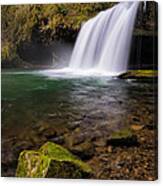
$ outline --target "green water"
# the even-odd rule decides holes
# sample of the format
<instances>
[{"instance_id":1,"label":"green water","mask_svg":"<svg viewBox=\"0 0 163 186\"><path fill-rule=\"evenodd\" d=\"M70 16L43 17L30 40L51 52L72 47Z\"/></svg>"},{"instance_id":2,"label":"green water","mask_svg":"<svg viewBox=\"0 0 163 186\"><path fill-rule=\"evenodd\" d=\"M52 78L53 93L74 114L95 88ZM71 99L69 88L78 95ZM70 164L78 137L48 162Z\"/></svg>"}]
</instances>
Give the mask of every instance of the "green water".
<instances>
[{"instance_id":1,"label":"green water","mask_svg":"<svg viewBox=\"0 0 163 186\"><path fill-rule=\"evenodd\" d=\"M143 104L143 106L152 109L149 105L154 104L154 91L156 88L152 80L145 80L140 82L135 80L131 81L128 80L112 79L105 77L97 77L59 78L57 77L51 78L41 75L36 72L31 73L27 72L23 73L24 72L19 73L6 71L2 73L2 128L7 128L14 131L17 127L19 129L25 126L33 125L41 120L48 120L50 116L55 116L55 122L53 119L53 125L63 124L66 125L71 124L74 120L81 119L86 117L94 120L93 115L96 111L101 117L102 123L106 118L123 117L130 112L139 108Z\"/></svg>"}]
</instances>

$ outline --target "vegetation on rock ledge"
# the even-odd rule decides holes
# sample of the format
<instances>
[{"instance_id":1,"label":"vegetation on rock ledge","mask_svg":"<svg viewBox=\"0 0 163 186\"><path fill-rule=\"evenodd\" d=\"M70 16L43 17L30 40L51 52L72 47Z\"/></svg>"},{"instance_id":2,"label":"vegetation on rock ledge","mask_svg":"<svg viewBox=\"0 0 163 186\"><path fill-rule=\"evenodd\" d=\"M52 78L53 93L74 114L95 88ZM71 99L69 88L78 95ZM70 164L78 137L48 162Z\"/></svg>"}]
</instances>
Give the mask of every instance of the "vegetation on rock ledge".
<instances>
[{"instance_id":1,"label":"vegetation on rock ledge","mask_svg":"<svg viewBox=\"0 0 163 186\"><path fill-rule=\"evenodd\" d=\"M76 36L81 26L81 24L97 14L99 12L110 7L116 4L112 2L110 3L89 3L81 4L75 3L77 4L66 4L32 5L10 5L2 6L2 61L6 60L10 60L14 59L17 54L17 51L23 42L29 42L34 41L46 44L48 44L56 38L74 39Z\"/></svg>"},{"instance_id":2,"label":"vegetation on rock ledge","mask_svg":"<svg viewBox=\"0 0 163 186\"><path fill-rule=\"evenodd\" d=\"M130 78L128 79L137 78L150 78L157 77L158 75L158 71L156 70L129 70L129 71L120 75L119 78L126 79Z\"/></svg>"}]
</instances>

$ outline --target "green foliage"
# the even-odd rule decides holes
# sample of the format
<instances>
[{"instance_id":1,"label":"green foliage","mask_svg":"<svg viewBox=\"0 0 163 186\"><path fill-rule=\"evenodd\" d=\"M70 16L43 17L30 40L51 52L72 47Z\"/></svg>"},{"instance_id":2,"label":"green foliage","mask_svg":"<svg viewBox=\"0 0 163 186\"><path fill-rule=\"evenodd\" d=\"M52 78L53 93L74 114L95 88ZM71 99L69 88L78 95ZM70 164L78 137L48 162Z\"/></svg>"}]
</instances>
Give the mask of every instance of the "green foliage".
<instances>
[{"instance_id":1,"label":"green foliage","mask_svg":"<svg viewBox=\"0 0 163 186\"><path fill-rule=\"evenodd\" d=\"M17 49L21 46L21 43L25 42L29 42L35 40L38 42L41 42L45 44L49 44L55 38L61 38L59 37L65 38L76 37L76 35L81 26L81 24L97 14L100 11L111 7L115 3L91 3L79 4L52 4L46 5L48 4L42 5L3 5L2 8L2 60L8 59L12 60L16 54Z\"/></svg>"},{"instance_id":2,"label":"green foliage","mask_svg":"<svg viewBox=\"0 0 163 186\"><path fill-rule=\"evenodd\" d=\"M4 42L3 43L1 47L1 57L3 62L13 60L11 59L18 58L16 51L16 46L14 46L12 42L6 41Z\"/></svg>"},{"instance_id":3,"label":"green foliage","mask_svg":"<svg viewBox=\"0 0 163 186\"><path fill-rule=\"evenodd\" d=\"M10 49L11 51L9 42L7 42L5 43L4 44L2 48L2 59L6 59L9 58L10 54Z\"/></svg>"}]
</instances>

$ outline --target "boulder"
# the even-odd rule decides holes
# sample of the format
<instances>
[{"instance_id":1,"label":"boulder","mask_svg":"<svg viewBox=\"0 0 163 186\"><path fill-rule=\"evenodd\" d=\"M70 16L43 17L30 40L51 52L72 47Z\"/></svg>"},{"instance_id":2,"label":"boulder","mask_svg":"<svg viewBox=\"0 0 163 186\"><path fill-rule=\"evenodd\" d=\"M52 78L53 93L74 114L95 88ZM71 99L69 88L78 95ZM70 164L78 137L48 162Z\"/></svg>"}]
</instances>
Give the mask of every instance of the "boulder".
<instances>
[{"instance_id":1,"label":"boulder","mask_svg":"<svg viewBox=\"0 0 163 186\"><path fill-rule=\"evenodd\" d=\"M89 141L86 141L82 143L77 145L67 147L71 152L79 157L83 160L89 160L94 154L94 148L93 144Z\"/></svg>"},{"instance_id":2,"label":"boulder","mask_svg":"<svg viewBox=\"0 0 163 186\"><path fill-rule=\"evenodd\" d=\"M119 130L112 133L112 134L109 138L107 142L107 145L112 146L124 146L128 147L133 146L138 146L139 144L137 138L137 136L133 134L133 133L130 128L126 128Z\"/></svg>"},{"instance_id":3,"label":"boulder","mask_svg":"<svg viewBox=\"0 0 163 186\"><path fill-rule=\"evenodd\" d=\"M120 139L124 138L124 139L132 137L132 135L133 135L131 130L129 129L131 128L123 128L125 129L121 129L112 133L111 138L112 139L116 139L114 140L118 139L116 140Z\"/></svg>"},{"instance_id":4,"label":"boulder","mask_svg":"<svg viewBox=\"0 0 163 186\"><path fill-rule=\"evenodd\" d=\"M80 160L66 149L61 146L51 142L46 142L40 149L35 151L33 150L25 150L20 153L18 163L16 174L17 177L44 178L46 177L50 178L87 178L91 176L92 175L92 171L90 167L85 163Z\"/></svg>"},{"instance_id":5,"label":"boulder","mask_svg":"<svg viewBox=\"0 0 163 186\"><path fill-rule=\"evenodd\" d=\"M119 74L119 78L124 79L128 79L143 78L157 78L158 74L157 70L131 70L127 71L127 72L120 75Z\"/></svg>"}]
</instances>

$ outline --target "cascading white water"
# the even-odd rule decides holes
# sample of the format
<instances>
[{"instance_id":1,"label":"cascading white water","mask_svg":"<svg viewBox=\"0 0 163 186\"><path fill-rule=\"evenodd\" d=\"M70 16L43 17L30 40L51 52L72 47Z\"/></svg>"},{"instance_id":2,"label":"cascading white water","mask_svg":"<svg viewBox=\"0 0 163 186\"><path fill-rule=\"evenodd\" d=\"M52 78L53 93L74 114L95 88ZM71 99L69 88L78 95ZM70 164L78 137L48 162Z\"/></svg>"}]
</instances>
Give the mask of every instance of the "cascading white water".
<instances>
[{"instance_id":1,"label":"cascading white water","mask_svg":"<svg viewBox=\"0 0 163 186\"><path fill-rule=\"evenodd\" d=\"M132 35L135 20L139 4L138 0L133 2L122 2L107 10L101 12L96 16L85 23L82 27L77 38L71 57L68 67L60 69L53 69L41 71L40 73L53 77L59 76L63 76L70 77L78 75L90 76L94 75L96 76L100 75L112 76L116 76L127 71L127 65L130 51Z\"/></svg>"},{"instance_id":2,"label":"cascading white water","mask_svg":"<svg viewBox=\"0 0 163 186\"><path fill-rule=\"evenodd\" d=\"M102 73L112 74L117 75L126 71L127 67L128 60L133 29L136 15L139 3L140 2L122 2L109 9L105 11L100 12L97 16L87 21L82 27L76 41L71 58L68 69L75 71Z\"/></svg>"}]
</instances>

